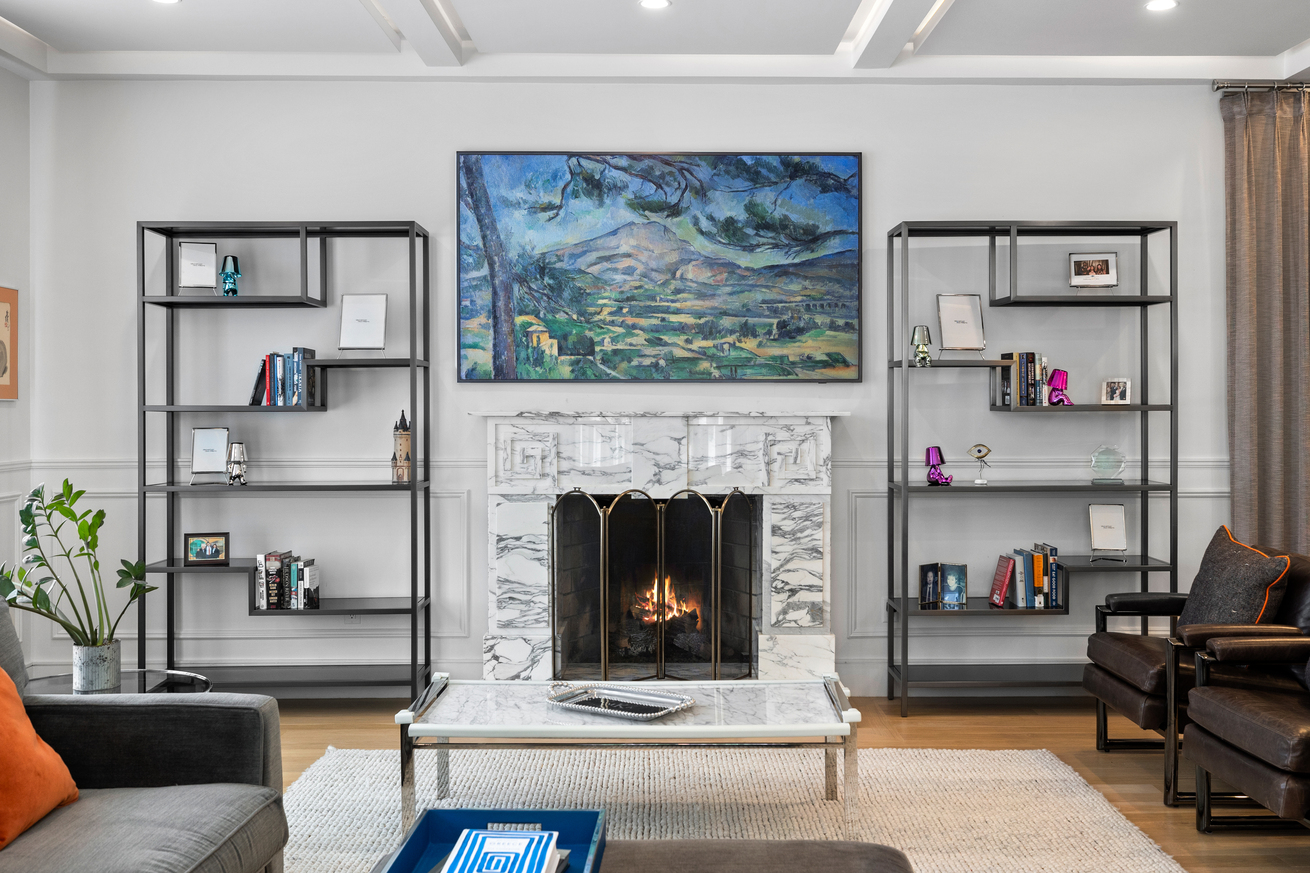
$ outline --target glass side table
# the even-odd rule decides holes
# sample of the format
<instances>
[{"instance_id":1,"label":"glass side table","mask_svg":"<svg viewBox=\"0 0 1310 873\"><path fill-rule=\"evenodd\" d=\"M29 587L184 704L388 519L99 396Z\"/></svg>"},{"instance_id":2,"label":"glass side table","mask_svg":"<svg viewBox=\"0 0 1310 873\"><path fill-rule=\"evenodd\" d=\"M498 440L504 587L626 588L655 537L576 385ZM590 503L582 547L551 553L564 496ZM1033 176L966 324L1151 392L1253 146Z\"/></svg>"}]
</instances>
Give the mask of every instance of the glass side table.
<instances>
[{"instance_id":1,"label":"glass side table","mask_svg":"<svg viewBox=\"0 0 1310 873\"><path fill-rule=\"evenodd\" d=\"M94 692L73 692L73 673L60 674L29 680L25 694L126 694L149 693L205 693L211 690L212 682L202 675L183 671L155 669L123 669L121 673L121 684L117 688Z\"/></svg>"}]
</instances>

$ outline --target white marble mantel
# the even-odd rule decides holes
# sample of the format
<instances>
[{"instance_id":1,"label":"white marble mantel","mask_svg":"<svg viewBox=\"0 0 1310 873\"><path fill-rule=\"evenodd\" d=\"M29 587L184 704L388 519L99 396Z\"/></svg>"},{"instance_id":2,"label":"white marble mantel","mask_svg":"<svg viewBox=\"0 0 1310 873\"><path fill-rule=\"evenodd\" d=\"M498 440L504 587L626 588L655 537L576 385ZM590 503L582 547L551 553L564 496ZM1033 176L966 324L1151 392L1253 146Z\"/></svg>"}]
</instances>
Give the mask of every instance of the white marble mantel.
<instances>
[{"instance_id":1,"label":"white marble mantel","mask_svg":"<svg viewBox=\"0 0 1310 873\"><path fill-rule=\"evenodd\" d=\"M687 411L623 412L532 410L470 413L488 420L489 591L488 632L484 640L485 679L550 679L551 664L548 512L558 495L576 488L598 495L638 489L659 500L687 488L715 494L737 489L762 498L763 524L759 556L763 582L757 677L764 679L807 679L835 671L835 646L830 616L831 514L831 418L851 414L843 411Z\"/></svg>"}]
</instances>

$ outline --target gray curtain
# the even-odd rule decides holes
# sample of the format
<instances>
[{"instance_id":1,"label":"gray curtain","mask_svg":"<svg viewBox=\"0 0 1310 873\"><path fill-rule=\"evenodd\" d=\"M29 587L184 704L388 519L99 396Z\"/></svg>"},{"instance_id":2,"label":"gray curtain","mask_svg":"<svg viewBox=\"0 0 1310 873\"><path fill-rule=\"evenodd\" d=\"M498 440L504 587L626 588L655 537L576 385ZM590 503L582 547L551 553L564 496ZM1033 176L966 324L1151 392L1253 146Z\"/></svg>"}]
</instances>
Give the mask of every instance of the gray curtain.
<instances>
[{"instance_id":1,"label":"gray curtain","mask_svg":"<svg viewBox=\"0 0 1310 873\"><path fill-rule=\"evenodd\" d=\"M1233 528L1240 541L1310 553L1310 188L1308 166L1307 95L1301 91L1228 93L1220 100L1225 142L1227 321L1227 393Z\"/></svg>"}]
</instances>

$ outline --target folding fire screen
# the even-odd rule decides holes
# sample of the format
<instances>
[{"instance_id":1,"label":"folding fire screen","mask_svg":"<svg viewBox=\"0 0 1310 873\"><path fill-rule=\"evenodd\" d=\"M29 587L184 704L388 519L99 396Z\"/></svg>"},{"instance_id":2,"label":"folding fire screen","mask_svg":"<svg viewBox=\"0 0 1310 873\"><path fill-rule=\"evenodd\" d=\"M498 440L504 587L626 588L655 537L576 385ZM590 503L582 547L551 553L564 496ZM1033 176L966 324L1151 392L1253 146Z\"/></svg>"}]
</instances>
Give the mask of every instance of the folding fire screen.
<instances>
[{"instance_id":1,"label":"folding fire screen","mask_svg":"<svg viewBox=\"0 0 1310 873\"><path fill-rule=\"evenodd\" d=\"M555 678L573 680L660 679L742 679L751 677L756 632L755 561L759 506L737 489L726 495L705 495L687 489L666 500L656 500L638 489L599 497L575 490L561 496L551 510L552 628Z\"/></svg>"}]
</instances>

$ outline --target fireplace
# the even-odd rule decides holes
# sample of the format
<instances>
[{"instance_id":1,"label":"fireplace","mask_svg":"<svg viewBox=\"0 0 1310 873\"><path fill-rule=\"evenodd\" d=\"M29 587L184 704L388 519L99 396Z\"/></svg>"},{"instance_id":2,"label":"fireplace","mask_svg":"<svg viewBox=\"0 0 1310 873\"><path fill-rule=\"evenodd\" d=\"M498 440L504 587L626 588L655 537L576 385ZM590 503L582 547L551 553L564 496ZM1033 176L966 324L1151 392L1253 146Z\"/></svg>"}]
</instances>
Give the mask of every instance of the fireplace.
<instances>
[{"instance_id":1,"label":"fireplace","mask_svg":"<svg viewBox=\"0 0 1310 873\"><path fill-rule=\"evenodd\" d=\"M551 622L554 678L572 680L701 679L746 679L752 676L759 620L755 594L759 569L756 558L762 516L760 502L738 490L709 496L687 488L661 501L638 489L612 495L592 495L577 489L558 497L550 512Z\"/></svg>"}]
</instances>

